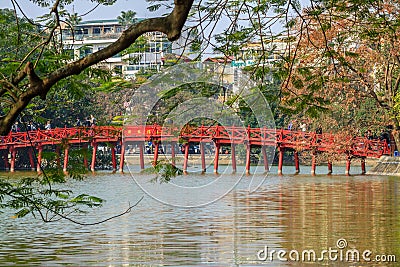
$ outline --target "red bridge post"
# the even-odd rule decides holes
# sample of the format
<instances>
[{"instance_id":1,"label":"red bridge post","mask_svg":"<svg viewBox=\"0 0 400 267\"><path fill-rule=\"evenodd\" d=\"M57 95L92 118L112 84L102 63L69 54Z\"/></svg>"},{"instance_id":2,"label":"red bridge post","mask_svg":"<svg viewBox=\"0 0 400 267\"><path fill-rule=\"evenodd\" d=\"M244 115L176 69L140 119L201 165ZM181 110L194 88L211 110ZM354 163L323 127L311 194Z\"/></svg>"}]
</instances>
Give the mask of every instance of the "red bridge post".
<instances>
[{"instance_id":1,"label":"red bridge post","mask_svg":"<svg viewBox=\"0 0 400 267\"><path fill-rule=\"evenodd\" d=\"M189 147L189 142L185 144L184 145L184 155L183 170L183 174L187 175L188 174L187 169L188 163Z\"/></svg>"},{"instance_id":2,"label":"red bridge post","mask_svg":"<svg viewBox=\"0 0 400 267\"><path fill-rule=\"evenodd\" d=\"M361 165L362 175L365 175L366 174L366 170L365 157L362 157L361 160Z\"/></svg>"},{"instance_id":3,"label":"red bridge post","mask_svg":"<svg viewBox=\"0 0 400 267\"><path fill-rule=\"evenodd\" d=\"M217 174L218 174L219 157L220 145L216 140L215 143L215 149L214 166L214 173Z\"/></svg>"},{"instance_id":4,"label":"red bridge post","mask_svg":"<svg viewBox=\"0 0 400 267\"><path fill-rule=\"evenodd\" d=\"M144 146L142 142L139 142L139 155L140 169L143 170L144 168ZM122 158L122 151L121 153L121 160ZM121 168L120 166L120 170L121 172Z\"/></svg>"},{"instance_id":5,"label":"red bridge post","mask_svg":"<svg viewBox=\"0 0 400 267\"><path fill-rule=\"evenodd\" d=\"M154 144L154 153L153 164L151 165L156 166L158 160L159 150L159 141L155 141Z\"/></svg>"},{"instance_id":6,"label":"red bridge post","mask_svg":"<svg viewBox=\"0 0 400 267\"><path fill-rule=\"evenodd\" d=\"M329 159L328 161L328 165L327 163L328 167L328 175L332 175L332 171L333 173L332 168L333 170L332 166L332 163Z\"/></svg>"},{"instance_id":7,"label":"red bridge post","mask_svg":"<svg viewBox=\"0 0 400 267\"><path fill-rule=\"evenodd\" d=\"M251 135L251 128L249 124L246 130L247 139L246 146L246 168L245 166L246 175L250 175L251 156L251 145L250 141Z\"/></svg>"},{"instance_id":8,"label":"red bridge post","mask_svg":"<svg viewBox=\"0 0 400 267\"><path fill-rule=\"evenodd\" d=\"M351 161L350 157L347 157L346 164L346 169L345 174L346 176L350 176L350 171Z\"/></svg>"},{"instance_id":9,"label":"red bridge post","mask_svg":"<svg viewBox=\"0 0 400 267\"><path fill-rule=\"evenodd\" d=\"M268 172L269 170L268 160L267 155L266 146L263 145L262 148L263 160L264 164L264 168L265 172Z\"/></svg>"},{"instance_id":10,"label":"red bridge post","mask_svg":"<svg viewBox=\"0 0 400 267\"><path fill-rule=\"evenodd\" d=\"M232 143L231 146L231 152L232 168L232 172L235 173L237 172L236 159L235 147L236 145Z\"/></svg>"},{"instance_id":11,"label":"red bridge post","mask_svg":"<svg viewBox=\"0 0 400 267\"><path fill-rule=\"evenodd\" d=\"M67 144L64 151L64 157L63 172L66 173L67 173L68 161L69 157L68 159L69 155L69 147Z\"/></svg>"},{"instance_id":12,"label":"red bridge post","mask_svg":"<svg viewBox=\"0 0 400 267\"><path fill-rule=\"evenodd\" d=\"M246 168L245 172L246 170L246 175L250 175L251 158L251 145L249 141L246 144Z\"/></svg>"},{"instance_id":13,"label":"red bridge post","mask_svg":"<svg viewBox=\"0 0 400 267\"><path fill-rule=\"evenodd\" d=\"M92 142L93 151L92 152L91 167L90 166L91 172L95 172L95 167L96 157L98 145L96 142Z\"/></svg>"},{"instance_id":14,"label":"red bridge post","mask_svg":"<svg viewBox=\"0 0 400 267\"><path fill-rule=\"evenodd\" d=\"M312 154L312 158L311 169L311 175L314 176L316 175L316 155L315 150Z\"/></svg>"},{"instance_id":15,"label":"red bridge post","mask_svg":"<svg viewBox=\"0 0 400 267\"><path fill-rule=\"evenodd\" d=\"M109 147L111 147L111 153L112 161L113 173L115 173L117 169L116 154L115 149L115 145L113 144Z\"/></svg>"},{"instance_id":16,"label":"red bridge post","mask_svg":"<svg viewBox=\"0 0 400 267\"><path fill-rule=\"evenodd\" d=\"M43 148L40 144L38 147L38 152L37 167L36 169L39 174L42 172L41 169L42 154Z\"/></svg>"},{"instance_id":17,"label":"red bridge post","mask_svg":"<svg viewBox=\"0 0 400 267\"><path fill-rule=\"evenodd\" d=\"M120 157L120 161L119 172L121 173L125 172L123 171L125 159L125 145L122 141L121 143L121 148ZM141 153L142 151L141 159L143 159L143 144L140 144L141 150L142 148ZM143 165L143 170L144 168L144 163Z\"/></svg>"},{"instance_id":18,"label":"red bridge post","mask_svg":"<svg viewBox=\"0 0 400 267\"><path fill-rule=\"evenodd\" d=\"M175 155L175 147L176 143L175 142L171 142L171 161L173 166L177 165L176 164Z\"/></svg>"},{"instance_id":19,"label":"red bridge post","mask_svg":"<svg viewBox=\"0 0 400 267\"><path fill-rule=\"evenodd\" d=\"M278 175L282 176L283 162L284 148L279 145L278 148Z\"/></svg>"},{"instance_id":20,"label":"red bridge post","mask_svg":"<svg viewBox=\"0 0 400 267\"><path fill-rule=\"evenodd\" d=\"M200 142L200 146L201 160L202 170L202 174L205 174L206 172L206 167L205 156L204 143L202 142Z\"/></svg>"},{"instance_id":21,"label":"red bridge post","mask_svg":"<svg viewBox=\"0 0 400 267\"><path fill-rule=\"evenodd\" d=\"M295 170L295 174L299 174L300 173L299 162L299 156L298 151L294 151L294 156Z\"/></svg>"},{"instance_id":22,"label":"red bridge post","mask_svg":"<svg viewBox=\"0 0 400 267\"><path fill-rule=\"evenodd\" d=\"M15 172L15 168L16 152L17 152L15 147L13 146L10 147L11 157L11 161L10 172Z\"/></svg>"}]
</instances>

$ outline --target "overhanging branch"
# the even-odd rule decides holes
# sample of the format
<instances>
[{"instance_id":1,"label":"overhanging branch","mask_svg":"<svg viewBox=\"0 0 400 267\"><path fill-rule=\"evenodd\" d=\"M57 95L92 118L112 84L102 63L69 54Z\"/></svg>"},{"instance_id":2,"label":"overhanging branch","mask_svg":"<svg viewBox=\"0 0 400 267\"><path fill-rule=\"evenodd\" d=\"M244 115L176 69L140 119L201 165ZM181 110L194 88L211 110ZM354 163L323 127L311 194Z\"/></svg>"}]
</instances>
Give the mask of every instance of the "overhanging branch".
<instances>
[{"instance_id":1,"label":"overhanging branch","mask_svg":"<svg viewBox=\"0 0 400 267\"><path fill-rule=\"evenodd\" d=\"M167 35L167 38L171 41L177 40L180 37L182 29L187 19L194 0L174 0L175 7L167 17L162 17L147 19L133 25L123 32L119 39L107 47L76 61L70 63L58 69L43 77L39 77L36 73L32 63L28 62L23 70L22 70L12 79L12 83L16 86L27 76L29 80L29 87L26 91L19 95L15 104L11 106L7 114L0 118L0 135L4 135L9 132L13 123L18 116L34 97L40 96L43 100L52 87L59 81L67 77L81 73L84 70L119 53L128 47L136 41L138 37L148 32L161 32Z\"/></svg>"}]
</instances>

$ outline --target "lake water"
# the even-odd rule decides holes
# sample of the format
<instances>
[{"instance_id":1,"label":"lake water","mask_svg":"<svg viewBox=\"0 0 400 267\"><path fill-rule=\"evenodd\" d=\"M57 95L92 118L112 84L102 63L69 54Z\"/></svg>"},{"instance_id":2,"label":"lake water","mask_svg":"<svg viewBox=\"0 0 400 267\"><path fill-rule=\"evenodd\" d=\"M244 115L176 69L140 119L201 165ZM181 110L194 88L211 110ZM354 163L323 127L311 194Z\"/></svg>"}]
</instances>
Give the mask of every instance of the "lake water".
<instances>
[{"instance_id":1,"label":"lake water","mask_svg":"<svg viewBox=\"0 0 400 267\"><path fill-rule=\"evenodd\" d=\"M269 175L257 191L250 194L248 188L251 178L245 177L238 180L238 175L224 175L224 181L239 180L238 185L221 199L198 208L181 208L161 203L143 193L130 174L115 174L99 173L94 176L89 176L83 181L70 181L69 185L77 192L87 192L107 199L103 207L93 210L88 214L73 217L83 222L94 222L124 211L128 206L144 196L143 200L128 214L100 225L90 226L81 226L65 221L46 224L29 216L21 219L11 219L12 213L7 211L0 215L0 266L7 266L171 266L296 266L300 265L327 266L398 266L400 259L400 179L392 177L353 176L349 177L337 175L329 176L321 174L314 177L306 175L287 175L280 177L273 174ZM189 184L207 183L216 179L214 174L192 175L174 178L174 184ZM161 184L158 193L181 201L197 199L196 195L178 193L167 189ZM351 263L350 251L359 250L360 262ZM393 261L395 255L397 262L377 264L376 259ZM149 176L135 174L135 178L147 180ZM283 173L293 173L293 167L286 167ZM335 173L344 173L344 168L334 168ZM326 168L318 167L320 173L326 172ZM317 254L313 259L311 250ZM262 174L256 174L257 178L262 178Z\"/></svg>"}]
</instances>

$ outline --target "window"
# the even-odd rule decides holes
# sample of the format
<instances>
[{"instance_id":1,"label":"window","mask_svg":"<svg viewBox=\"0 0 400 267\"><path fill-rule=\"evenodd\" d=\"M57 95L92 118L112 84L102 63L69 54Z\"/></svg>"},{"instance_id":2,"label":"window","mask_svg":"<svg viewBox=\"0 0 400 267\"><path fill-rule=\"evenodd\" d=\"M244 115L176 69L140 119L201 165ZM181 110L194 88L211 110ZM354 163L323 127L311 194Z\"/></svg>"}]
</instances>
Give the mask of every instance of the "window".
<instances>
[{"instance_id":1,"label":"window","mask_svg":"<svg viewBox=\"0 0 400 267\"><path fill-rule=\"evenodd\" d=\"M128 71L135 71L140 69L140 66L135 65L133 66L127 66L126 69Z\"/></svg>"},{"instance_id":2,"label":"window","mask_svg":"<svg viewBox=\"0 0 400 267\"><path fill-rule=\"evenodd\" d=\"M93 28L93 34L97 35L100 34L101 30L102 29L95 27L97 28Z\"/></svg>"}]
</instances>

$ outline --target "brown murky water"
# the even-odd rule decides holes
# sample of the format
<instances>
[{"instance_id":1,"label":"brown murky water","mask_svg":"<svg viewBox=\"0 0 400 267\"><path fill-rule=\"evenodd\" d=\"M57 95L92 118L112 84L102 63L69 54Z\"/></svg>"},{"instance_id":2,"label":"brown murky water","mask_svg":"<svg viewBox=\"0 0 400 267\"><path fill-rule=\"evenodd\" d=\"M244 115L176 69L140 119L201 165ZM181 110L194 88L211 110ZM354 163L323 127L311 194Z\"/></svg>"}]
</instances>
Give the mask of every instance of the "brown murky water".
<instances>
[{"instance_id":1,"label":"brown murky water","mask_svg":"<svg viewBox=\"0 0 400 267\"><path fill-rule=\"evenodd\" d=\"M270 175L257 192L249 193L247 189L249 179L243 178L235 189L220 200L200 208L178 208L162 204L146 195L142 201L130 214L101 225L91 226L79 226L65 221L47 224L33 218L11 219L11 212L0 213L0 265L81 266L198 266L202 265L217 266L300 266L304 265L323 266L400 266L400 179L395 177L345 176L279 176ZM79 191L92 193L107 199L107 203L101 208L76 218L82 221L91 222L122 212L129 204L137 201L143 194L130 175L103 175L89 177L83 182L71 182L71 186ZM213 174L203 176L193 175L178 178L188 183L214 179ZM359 252L359 262L348 262L356 258L355 250ZM196 198L192 195L178 195L179 198ZM163 193L174 195L174 191ZM397 262L391 263L395 256ZM386 261L380 264L377 260Z\"/></svg>"}]
</instances>

